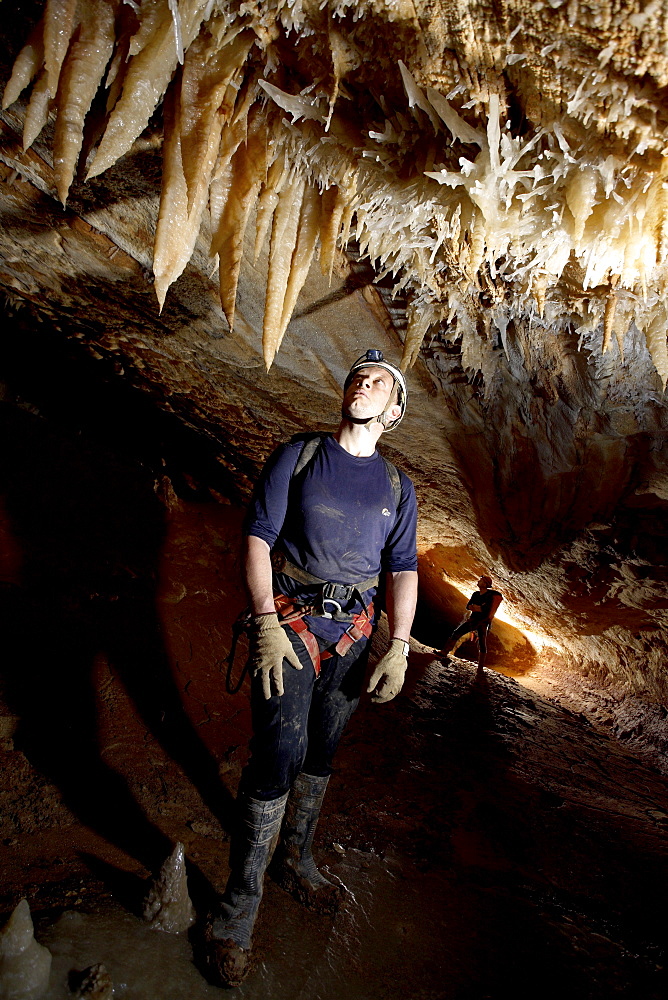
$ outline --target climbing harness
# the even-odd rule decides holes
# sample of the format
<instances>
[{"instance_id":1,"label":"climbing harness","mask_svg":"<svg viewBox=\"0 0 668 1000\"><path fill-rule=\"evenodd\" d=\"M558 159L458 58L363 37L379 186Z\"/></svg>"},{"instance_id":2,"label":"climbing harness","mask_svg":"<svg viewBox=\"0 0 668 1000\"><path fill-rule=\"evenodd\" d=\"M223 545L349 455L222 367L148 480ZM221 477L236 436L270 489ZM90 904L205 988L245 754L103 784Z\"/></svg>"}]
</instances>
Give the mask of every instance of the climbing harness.
<instances>
[{"instance_id":1,"label":"climbing harness","mask_svg":"<svg viewBox=\"0 0 668 1000\"><path fill-rule=\"evenodd\" d=\"M282 624L287 624L301 639L313 664L315 673L319 676L321 668L321 661L330 658L333 654L328 650L321 651L316 637L308 628L307 624L303 620L305 616L317 614L317 607L302 605L283 594L279 594L273 599ZM333 649L339 655L344 656L357 641L364 637L370 638L373 628L373 601L367 608L358 614L349 615L350 624Z\"/></svg>"},{"instance_id":2,"label":"climbing harness","mask_svg":"<svg viewBox=\"0 0 668 1000\"><path fill-rule=\"evenodd\" d=\"M303 619L307 616L334 617L330 615L320 615L317 605L304 605L282 594L277 594L274 598L275 607L281 624L289 626L299 636L311 659L316 676L320 675L322 661L332 657L333 653L328 650L321 651L316 637L309 629ZM368 605L361 613L348 615L346 619L350 624L335 645L334 650L338 655L345 656L352 646L363 637L369 638L372 634L374 609L373 602ZM247 661L236 684L232 684L232 673L238 640L243 632L249 633L252 619L251 611L246 609L233 624L233 635L231 647L227 660L226 689L229 694L235 694L240 690L248 670Z\"/></svg>"}]
</instances>

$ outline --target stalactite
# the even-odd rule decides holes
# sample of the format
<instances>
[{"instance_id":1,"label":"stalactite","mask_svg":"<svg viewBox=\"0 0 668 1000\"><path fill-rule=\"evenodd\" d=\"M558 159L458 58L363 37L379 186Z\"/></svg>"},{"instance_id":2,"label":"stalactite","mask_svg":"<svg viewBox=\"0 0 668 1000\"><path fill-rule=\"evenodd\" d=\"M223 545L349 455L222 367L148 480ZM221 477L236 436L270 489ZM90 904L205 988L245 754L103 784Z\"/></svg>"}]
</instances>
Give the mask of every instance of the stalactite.
<instances>
[{"instance_id":1,"label":"stalactite","mask_svg":"<svg viewBox=\"0 0 668 1000\"><path fill-rule=\"evenodd\" d=\"M177 70L178 60L173 29L173 18L165 1L161 8L161 14L145 44L131 61L125 73L122 95L112 112L110 119L88 174L88 178L95 177L107 169L120 157L125 154L144 129ZM204 15L205 3L201 0L184 0L181 11L184 39L188 45L194 40Z\"/></svg>"},{"instance_id":2,"label":"stalactite","mask_svg":"<svg viewBox=\"0 0 668 1000\"><path fill-rule=\"evenodd\" d=\"M346 247L352 224L361 251L426 313L410 320L404 361L411 364L419 352L418 334L448 301L445 289L456 287L473 302L486 274L504 290L505 309L517 317L532 311L528 287L543 318L546 288L550 287L550 324L566 328L571 321L570 296L561 279L569 261L582 270L581 289L601 298L604 349L618 330L614 311L620 294L635 297L637 319L657 367L663 365L659 330L668 275L666 244L667 160L660 125L650 126L649 94L626 76L609 77L603 60L581 80L561 117L515 125L507 118L504 90L490 66L462 76L450 94L439 90L437 75L423 68L420 84L410 67L419 66L410 47L396 63L391 61L382 29L375 41L388 86L370 91L356 82L362 60L355 25L367 18L373 30L384 24L376 4L359 0L352 23L346 20L347 3L327 2L325 12L286 0L250 4L235 0L148 0L133 6L116 0L48 0L41 20L18 55L2 103L7 108L33 82L23 130L26 148L38 138L52 108L56 111L54 162L58 195L64 203L79 157L86 115L106 69L107 120L87 174L94 178L128 153L165 95L163 182L154 253L155 288L160 305L193 251L207 197L212 221L212 255L219 254L222 307L231 326L246 223L256 206L255 258L272 228L263 339L264 360L270 365L283 336L311 250L316 214L321 268L330 278L337 249ZM322 193L318 212L309 210L308 241L300 226L295 194L307 185L309 207L315 186ZM277 114L262 143L253 137L251 126L272 108ZM606 126L616 141L602 141L591 124L604 105ZM614 294L605 290L609 274L618 276ZM644 68L664 78L656 58ZM279 248L277 233L284 228L290 242ZM290 32L297 32L304 43L295 48ZM632 45L625 57L635 67ZM548 4L539 17L551 18Z\"/></svg>"},{"instance_id":3,"label":"stalactite","mask_svg":"<svg viewBox=\"0 0 668 1000\"><path fill-rule=\"evenodd\" d=\"M15 60L11 76L4 90L2 106L4 110L15 102L26 87L31 83L43 64L44 59L43 26L40 21L35 27L25 45Z\"/></svg>"},{"instance_id":4,"label":"stalactite","mask_svg":"<svg viewBox=\"0 0 668 1000\"><path fill-rule=\"evenodd\" d=\"M304 188L304 180L299 176L293 176L281 190L273 219L269 258L263 331L263 354L267 370L270 368L281 342L284 331L282 325L283 306L292 264L292 258L297 240Z\"/></svg>"},{"instance_id":5,"label":"stalactite","mask_svg":"<svg viewBox=\"0 0 668 1000\"><path fill-rule=\"evenodd\" d=\"M212 236L211 253L219 255L220 293L223 310L231 331L234 326L235 303L238 279L243 251L243 242L249 215L266 175L267 165L267 118L259 113L254 115L245 141L241 143L231 160L231 172L226 203Z\"/></svg>"},{"instance_id":6,"label":"stalactite","mask_svg":"<svg viewBox=\"0 0 668 1000\"><path fill-rule=\"evenodd\" d=\"M77 0L47 0L44 15L44 61L50 95L55 99L62 64L65 57L70 39L76 23Z\"/></svg>"},{"instance_id":7,"label":"stalactite","mask_svg":"<svg viewBox=\"0 0 668 1000\"><path fill-rule=\"evenodd\" d=\"M283 185L287 176L287 166L283 155L278 155L271 164L266 181L262 188L257 206L256 233L254 248L254 260L257 261L273 219Z\"/></svg>"},{"instance_id":8,"label":"stalactite","mask_svg":"<svg viewBox=\"0 0 668 1000\"><path fill-rule=\"evenodd\" d=\"M320 195L315 185L306 183L299 218L296 243L290 266L290 271L281 312L279 345L288 325L299 294L306 280L315 249L320 227L321 203Z\"/></svg>"},{"instance_id":9,"label":"stalactite","mask_svg":"<svg viewBox=\"0 0 668 1000\"><path fill-rule=\"evenodd\" d=\"M23 138L23 150L28 150L39 135L47 122L51 100L47 73L44 69L39 75L33 88L24 121Z\"/></svg>"},{"instance_id":10,"label":"stalactite","mask_svg":"<svg viewBox=\"0 0 668 1000\"><path fill-rule=\"evenodd\" d=\"M61 201L65 205L69 188L73 178L82 144L84 122L112 53L115 40L114 25L115 8L112 4L99 4L87 2L81 7L81 20L62 67L57 98L58 112L54 140L54 165L58 195Z\"/></svg>"}]
</instances>

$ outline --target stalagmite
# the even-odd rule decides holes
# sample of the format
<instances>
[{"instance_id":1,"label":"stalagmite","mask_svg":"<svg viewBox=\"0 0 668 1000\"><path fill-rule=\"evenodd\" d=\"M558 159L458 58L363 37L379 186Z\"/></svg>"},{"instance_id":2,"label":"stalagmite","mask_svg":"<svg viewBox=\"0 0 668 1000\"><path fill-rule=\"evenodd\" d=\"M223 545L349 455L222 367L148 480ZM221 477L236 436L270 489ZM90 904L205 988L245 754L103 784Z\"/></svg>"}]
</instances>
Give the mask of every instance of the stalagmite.
<instances>
[{"instance_id":1,"label":"stalagmite","mask_svg":"<svg viewBox=\"0 0 668 1000\"><path fill-rule=\"evenodd\" d=\"M188 929L194 923L195 917L194 909L188 893L183 844L177 843L172 853L165 861L158 875L154 880L144 902L143 918L152 928L170 933L180 933Z\"/></svg>"},{"instance_id":2,"label":"stalagmite","mask_svg":"<svg viewBox=\"0 0 668 1000\"><path fill-rule=\"evenodd\" d=\"M0 933L0 1000L36 1000L43 995L49 984L52 957L48 949L36 942L29 906L26 899L22 899Z\"/></svg>"}]
</instances>

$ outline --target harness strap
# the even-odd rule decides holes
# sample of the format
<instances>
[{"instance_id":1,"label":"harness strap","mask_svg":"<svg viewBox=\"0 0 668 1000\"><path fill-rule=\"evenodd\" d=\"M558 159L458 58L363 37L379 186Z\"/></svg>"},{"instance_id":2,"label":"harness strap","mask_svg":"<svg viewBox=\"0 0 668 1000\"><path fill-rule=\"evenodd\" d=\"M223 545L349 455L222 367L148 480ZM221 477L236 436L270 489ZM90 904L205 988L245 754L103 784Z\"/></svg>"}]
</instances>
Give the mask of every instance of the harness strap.
<instances>
[{"instance_id":1,"label":"harness strap","mask_svg":"<svg viewBox=\"0 0 668 1000\"><path fill-rule=\"evenodd\" d=\"M288 622L289 626L301 639L310 657L313 664L316 676L319 676L321 669L321 659L332 655L321 651L316 636L309 631L308 627L301 617Z\"/></svg>"},{"instance_id":2,"label":"harness strap","mask_svg":"<svg viewBox=\"0 0 668 1000\"><path fill-rule=\"evenodd\" d=\"M316 677L321 673L321 661L330 658L334 654L327 650L321 651L316 637L309 629L303 619L318 610L312 606L298 604L284 594L277 594L274 598L274 603L282 624L288 625L301 639L313 664ZM363 637L370 638L373 628L372 619L374 610L371 602L366 611L353 616L352 623L341 636L334 649L338 655L346 655L352 646Z\"/></svg>"},{"instance_id":3,"label":"harness strap","mask_svg":"<svg viewBox=\"0 0 668 1000\"><path fill-rule=\"evenodd\" d=\"M297 566L280 550L273 550L272 555L272 566L275 572L283 573L300 583L307 585L323 585L329 583ZM379 575L372 577L349 586L361 594L370 589L379 585Z\"/></svg>"}]
</instances>

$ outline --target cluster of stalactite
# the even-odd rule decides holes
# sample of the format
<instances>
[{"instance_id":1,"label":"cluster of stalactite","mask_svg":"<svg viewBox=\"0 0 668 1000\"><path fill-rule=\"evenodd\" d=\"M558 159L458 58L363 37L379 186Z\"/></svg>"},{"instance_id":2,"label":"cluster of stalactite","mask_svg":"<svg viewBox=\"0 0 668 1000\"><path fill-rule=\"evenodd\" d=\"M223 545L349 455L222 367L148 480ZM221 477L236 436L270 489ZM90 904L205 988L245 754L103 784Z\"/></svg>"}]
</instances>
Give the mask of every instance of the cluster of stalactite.
<instances>
[{"instance_id":1,"label":"cluster of stalactite","mask_svg":"<svg viewBox=\"0 0 668 1000\"><path fill-rule=\"evenodd\" d=\"M24 124L24 146L31 146L53 112L55 119L53 156L58 196L65 205L80 157L85 159L89 178L100 174L129 152L161 101L164 121L163 179L154 252L155 289L160 304L191 258L204 216L211 231L211 257L218 256L222 307L231 328L247 224L255 214L255 258L270 239L262 350L267 367L273 362L316 252L324 273L330 275L336 254L352 237L378 270L409 295L408 322L402 365L412 365L430 328L461 339L464 364L475 367L479 352L481 291L485 293L488 332L495 326L502 340L511 321L528 315L537 326L570 329L599 341L606 352L615 339L623 360L624 337L633 322L641 330L664 387L668 379L666 284L668 280L668 163L659 124L631 127L638 91L607 81L603 59L595 80L583 81L558 121L512 124L503 92L472 93L462 81L446 93L419 79L414 52L382 62L386 92L355 89L359 57L353 37L368 12L378 20L378 2L272 0L47 0L43 16L17 58L2 103L7 108L32 83ZM608 126L615 126L615 142L593 138L585 129L603 92ZM525 58L515 31L507 39L506 63L513 66ZM402 1L383 6L397 18ZM83 136L99 136L96 147Z\"/></svg>"}]
</instances>

